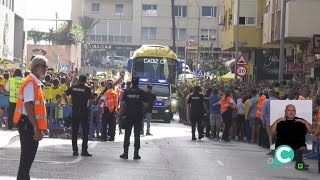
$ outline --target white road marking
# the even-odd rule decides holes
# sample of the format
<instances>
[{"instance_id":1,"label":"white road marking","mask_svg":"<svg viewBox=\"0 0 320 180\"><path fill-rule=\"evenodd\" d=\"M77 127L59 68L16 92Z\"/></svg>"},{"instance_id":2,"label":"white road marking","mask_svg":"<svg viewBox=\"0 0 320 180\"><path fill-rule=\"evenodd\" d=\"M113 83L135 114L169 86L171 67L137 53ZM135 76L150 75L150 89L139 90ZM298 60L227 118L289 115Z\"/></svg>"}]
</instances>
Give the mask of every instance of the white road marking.
<instances>
[{"instance_id":1,"label":"white road marking","mask_svg":"<svg viewBox=\"0 0 320 180\"><path fill-rule=\"evenodd\" d=\"M233 180L232 176L227 176L227 180Z\"/></svg>"},{"instance_id":2,"label":"white road marking","mask_svg":"<svg viewBox=\"0 0 320 180\"><path fill-rule=\"evenodd\" d=\"M0 176L0 180L16 180L16 177L10 176ZM34 178L30 178L33 180L60 180L58 179L46 179Z\"/></svg>"},{"instance_id":3,"label":"white road marking","mask_svg":"<svg viewBox=\"0 0 320 180\"><path fill-rule=\"evenodd\" d=\"M217 160L218 164L222 166L224 166L224 162L223 164L220 160Z\"/></svg>"},{"instance_id":4,"label":"white road marking","mask_svg":"<svg viewBox=\"0 0 320 180\"><path fill-rule=\"evenodd\" d=\"M80 162L83 158L84 157L80 156L78 158L70 162L53 162L49 164L71 164ZM94 149L96 147L98 143L97 141L93 141L90 145L88 149L91 148L89 149Z\"/></svg>"},{"instance_id":5,"label":"white road marking","mask_svg":"<svg viewBox=\"0 0 320 180\"><path fill-rule=\"evenodd\" d=\"M83 158L84 157L80 156L75 159L75 160L67 162L56 161L52 161L38 160L34 160L34 162L40 163L55 164L71 164L80 162ZM90 149L94 149L97 145L98 143L99 142L95 141L91 143L89 147ZM0 160L15 161L20 161L20 159L14 159L4 158L0 158Z\"/></svg>"}]
</instances>

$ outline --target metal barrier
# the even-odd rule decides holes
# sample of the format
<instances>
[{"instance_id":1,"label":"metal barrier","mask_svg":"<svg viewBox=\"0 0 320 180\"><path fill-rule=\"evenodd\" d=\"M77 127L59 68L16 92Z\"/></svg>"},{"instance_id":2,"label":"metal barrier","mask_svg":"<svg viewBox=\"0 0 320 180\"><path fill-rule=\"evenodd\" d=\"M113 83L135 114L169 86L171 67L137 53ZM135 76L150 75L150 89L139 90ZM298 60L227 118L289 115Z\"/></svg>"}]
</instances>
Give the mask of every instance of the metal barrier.
<instances>
[{"instance_id":1,"label":"metal barrier","mask_svg":"<svg viewBox=\"0 0 320 180\"><path fill-rule=\"evenodd\" d=\"M89 121L89 140L92 140L92 138L94 134L95 131L100 130L102 129L102 125L100 115L102 111L101 108L100 108L96 106L91 106L90 109L88 117ZM48 123L49 137L52 137L53 135L53 130L62 130L66 128L62 126L58 123L60 122L57 116L55 115L58 113L55 113L57 109L58 105L59 104L53 103L48 103L46 104L48 111ZM67 105L63 105L63 122L67 119L72 116L72 110L71 106ZM95 117L95 114L99 117L98 122L93 122L97 119L93 118ZM79 128L80 133L82 132L81 128ZM97 127L94 127L94 124L97 124ZM80 125L81 127L81 122Z\"/></svg>"},{"instance_id":2,"label":"metal barrier","mask_svg":"<svg viewBox=\"0 0 320 180\"><path fill-rule=\"evenodd\" d=\"M0 128L2 125L3 120L8 118L8 114L7 112L9 111L7 111L9 107L9 97L8 95L0 94L0 103L1 111L3 111L3 112L0 116Z\"/></svg>"},{"instance_id":3,"label":"metal barrier","mask_svg":"<svg viewBox=\"0 0 320 180\"><path fill-rule=\"evenodd\" d=\"M102 111L103 110L99 107L95 106L91 106L90 108L90 112L88 116L90 129L89 130L89 141L90 139L91 141L95 131L100 130L102 129L102 125L100 115ZM52 132L54 131L52 130L62 130L66 128L62 126L59 123L58 117L54 115L55 110L58 105L59 104L52 103L48 103L46 104L47 108L48 112L47 111L48 117L48 123L49 137L53 136ZM3 119L7 118L8 117L9 97L10 96L6 95L0 94L0 106L4 113L0 115L0 123L2 124ZM69 117L71 117L72 111L72 110L71 106L67 105L63 105L63 121ZM94 121L97 119L94 119L95 115L95 113L98 117L97 127L94 127ZM81 130L83 129L79 128L80 132L83 131Z\"/></svg>"}]
</instances>

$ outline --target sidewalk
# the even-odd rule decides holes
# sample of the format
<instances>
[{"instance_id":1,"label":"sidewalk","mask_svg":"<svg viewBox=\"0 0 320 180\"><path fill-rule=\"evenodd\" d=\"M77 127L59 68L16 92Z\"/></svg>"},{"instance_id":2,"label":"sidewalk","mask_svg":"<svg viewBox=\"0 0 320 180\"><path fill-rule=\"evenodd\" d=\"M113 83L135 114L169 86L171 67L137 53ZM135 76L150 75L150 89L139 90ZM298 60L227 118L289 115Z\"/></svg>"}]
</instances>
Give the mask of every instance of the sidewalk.
<instances>
[{"instance_id":1,"label":"sidewalk","mask_svg":"<svg viewBox=\"0 0 320 180\"><path fill-rule=\"evenodd\" d=\"M1 130L0 128L0 148L1 148L9 144L9 143L14 141L19 138L19 134L17 130L15 131L11 131Z\"/></svg>"}]
</instances>

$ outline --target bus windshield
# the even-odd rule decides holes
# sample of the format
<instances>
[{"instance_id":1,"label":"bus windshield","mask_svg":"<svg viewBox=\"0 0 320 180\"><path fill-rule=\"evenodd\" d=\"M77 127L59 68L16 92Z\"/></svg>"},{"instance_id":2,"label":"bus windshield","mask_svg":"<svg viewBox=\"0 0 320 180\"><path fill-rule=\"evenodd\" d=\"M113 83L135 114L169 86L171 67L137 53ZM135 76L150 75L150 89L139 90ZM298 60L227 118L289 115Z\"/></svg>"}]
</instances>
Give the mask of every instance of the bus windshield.
<instances>
[{"instance_id":1,"label":"bus windshield","mask_svg":"<svg viewBox=\"0 0 320 180\"><path fill-rule=\"evenodd\" d=\"M161 97L170 97L170 90L168 86L165 86L153 85L152 91L156 96ZM140 88L146 91L147 91L147 85L142 84L144 85L139 85Z\"/></svg>"},{"instance_id":2,"label":"bus windshield","mask_svg":"<svg viewBox=\"0 0 320 180\"><path fill-rule=\"evenodd\" d=\"M166 83L175 84L176 82L177 74L178 62L172 59L162 58L144 57L140 57L133 60L133 76L147 79L150 81L166 80L168 82Z\"/></svg>"}]
</instances>

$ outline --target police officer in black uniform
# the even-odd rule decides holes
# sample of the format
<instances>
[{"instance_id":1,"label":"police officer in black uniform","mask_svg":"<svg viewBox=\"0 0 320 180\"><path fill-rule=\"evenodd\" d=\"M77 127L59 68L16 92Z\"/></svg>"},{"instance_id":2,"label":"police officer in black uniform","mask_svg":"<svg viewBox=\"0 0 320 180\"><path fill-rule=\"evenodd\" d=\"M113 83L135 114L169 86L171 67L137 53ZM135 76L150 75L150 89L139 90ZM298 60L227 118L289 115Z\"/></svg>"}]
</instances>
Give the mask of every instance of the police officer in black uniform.
<instances>
[{"instance_id":1,"label":"police officer in black uniform","mask_svg":"<svg viewBox=\"0 0 320 180\"><path fill-rule=\"evenodd\" d=\"M71 87L64 93L64 99L67 104L69 104L67 98L65 97L71 95L72 101L72 138L73 156L79 156L77 144L78 133L79 129L80 121L81 123L82 130L83 132L83 136L82 149L81 156L93 156L87 152L88 147L89 125L88 112L89 114L89 109L88 104L90 104L91 96L92 98L91 90L86 84L86 76L84 75L80 75L79 77L78 84Z\"/></svg>"},{"instance_id":2,"label":"police officer in black uniform","mask_svg":"<svg viewBox=\"0 0 320 180\"><path fill-rule=\"evenodd\" d=\"M207 114L208 114L208 110L206 105L204 101L204 98L202 94L200 94L201 89L199 86L195 86L193 90L194 91L192 95L190 95L189 100L188 98L187 102L190 107L190 117L192 125L192 140L196 140L195 131L197 125L198 135L198 139L202 139L204 137L203 134L203 127L201 124L204 114L204 109Z\"/></svg>"},{"instance_id":3,"label":"police officer in black uniform","mask_svg":"<svg viewBox=\"0 0 320 180\"><path fill-rule=\"evenodd\" d=\"M206 113L205 108L204 110L205 115L204 118L204 125L206 129L206 133L205 135L206 137L210 137L210 128L211 130L210 122L210 118L209 120L210 114ZM209 99L212 92L212 88L208 88L208 90L207 90L205 95L204 96L204 101L208 110L210 109L210 104Z\"/></svg>"},{"instance_id":4,"label":"police officer in black uniform","mask_svg":"<svg viewBox=\"0 0 320 180\"><path fill-rule=\"evenodd\" d=\"M120 113L120 115L121 119L124 115L126 119L122 119L124 128L125 129L124 146L123 144L124 149L124 153L119 157L123 159L128 159L128 151L130 143L130 138L132 131L133 126L134 128L134 146L135 148L134 155L133 159L137 160L142 158L139 156L140 142L140 132L142 127L143 109L148 106L146 95L146 92L139 88L138 86L139 82L139 78L133 78L132 81L132 87L128 89L124 92L121 104Z\"/></svg>"}]
</instances>

